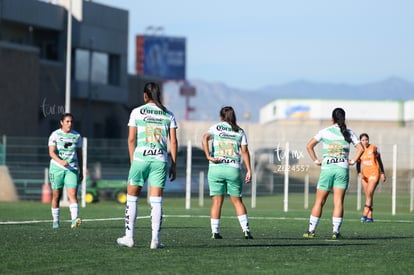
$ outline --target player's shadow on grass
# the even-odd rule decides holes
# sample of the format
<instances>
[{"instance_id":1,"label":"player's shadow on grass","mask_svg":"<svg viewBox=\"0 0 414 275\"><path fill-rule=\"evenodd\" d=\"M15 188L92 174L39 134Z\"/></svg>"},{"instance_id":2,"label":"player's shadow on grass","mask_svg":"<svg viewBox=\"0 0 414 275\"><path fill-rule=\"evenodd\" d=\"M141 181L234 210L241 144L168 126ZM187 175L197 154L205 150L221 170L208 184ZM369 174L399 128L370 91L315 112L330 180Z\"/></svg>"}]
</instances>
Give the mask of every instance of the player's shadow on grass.
<instances>
[{"instance_id":1,"label":"player's shadow on grass","mask_svg":"<svg viewBox=\"0 0 414 275\"><path fill-rule=\"evenodd\" d=\"M376 245L376 243L370 241L387 240L395 240L414 239L414 236L405 236L377 237L356 237L342 238L338 240L327 239L321 238L310 239L296 238L256 238L252 240L248 240L244 243L229 243L224 240L211 240L213 241L200 246L199 247L212 247L210 248L219 247L317 247L344 246L342 247L351 246L369 246ZM277 243L281 241L291 242L289 243ZM268 243L263 243L263 241L268 241ZM237 240L242 242L245 240ZM192 247L198 247L197 245Z\"/></svg>"},{"instance_id":2,"label":"player's shadow on grass","mask_svg":"<svg viewBox=\"0 0 414 275\"><path fill-rule=\"evenodd\" d=\"M313 242L299 243L285 243L287 244L279 243L269 243L267 244L263 243L259 244L257 243L253 243L249 241L249 243L241 244L221 244L217 242L215 244L211 244L207 246L193 246L191 247L207 248L211 248L224 247L228 248L231 247L235 248L254 247L322 247L355 246L368 246L373 244L365 243L344 243L337 241L335 241L323 243L318 242L318 243Z\"/></svg>"},{"instance_id":3,"label":"player's shadow on grass","mask_svg":"<svg viewBox=\"0 0 414 275\"><path fill-rule=\"evenodd\" d=\"M366 241L373 240L390 240L407 239L414 239L414 236L382 236L384 237L378 236L362 236L358 237L354 237L346 238L346 240L368 240Z\"/></svg>"},{"instance_id":4,"label":"player's shadow on grass","mask_svg":"<svg viewBox=\"0 0 414 275\"><path fill-rule=\"evenodd\" d=\"M414 239L414 235L412 236L356 236L358 237L353 236L349 237L350 236L344 236L338 240L334 240L330 239L330 234L329 236L323 237L317 237L312 239L308 239L297 237L263 237L265 238L258 237L257 239L255 235L255 239L262 240L278 240L295 241L299 240L300 241L307 241L311 242L314 241L346 241L359 240L357 241L365 240L369 241L370 240L385 240L410 239Z\"/></svg>"}]
</instances>

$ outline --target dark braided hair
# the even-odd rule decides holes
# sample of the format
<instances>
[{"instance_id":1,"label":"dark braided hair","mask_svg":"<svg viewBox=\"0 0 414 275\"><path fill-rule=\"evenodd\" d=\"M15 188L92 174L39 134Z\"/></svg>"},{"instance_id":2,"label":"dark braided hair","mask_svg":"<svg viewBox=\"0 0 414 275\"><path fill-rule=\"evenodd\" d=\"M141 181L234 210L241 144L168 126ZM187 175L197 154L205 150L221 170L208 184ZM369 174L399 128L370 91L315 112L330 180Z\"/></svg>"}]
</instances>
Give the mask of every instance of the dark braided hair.
<instances>
[{"instance_id":1,"label":"dark braided hair","mask_svg":"<svg viewBox=\"0 0 414 275\"><path fill-rule=\"evenodd\" d=\"M147 94L148 98L148 99L153 100L157 107L158 107L164 111L166 111L166 107L161 103L161 92L159 87L156 83L152 82L149 82L145 84L144 89L144 93Z\"/></svg>"},{"instance_id":2,"label":"dark braided hair","mask_svg":"<svg viewBox=\"0 0 414 275\"><path fill-rule=\"evenodd\" d=\"M220 111L220 116L222 120L230 124L232 128L232 130L236 132L240 130L241 129L237 124L236 119L236 115L234 109L230 106L224 106L226 107L222 107Z\"/></svg>"},{"instance_id":3,"label":"dark braided hair","mask_svg":"<svg viewBox=\"0 0 414 275\"><path fill-rule=\"evenodd\" d=\"M350 134L345 123L345 111L341 108L335 108L332 113L332 118L335 124L336 123L337 123L343 135L345 140L349 143L351 143L352 140L351 139Z\"/></svg>"}]
</instances>

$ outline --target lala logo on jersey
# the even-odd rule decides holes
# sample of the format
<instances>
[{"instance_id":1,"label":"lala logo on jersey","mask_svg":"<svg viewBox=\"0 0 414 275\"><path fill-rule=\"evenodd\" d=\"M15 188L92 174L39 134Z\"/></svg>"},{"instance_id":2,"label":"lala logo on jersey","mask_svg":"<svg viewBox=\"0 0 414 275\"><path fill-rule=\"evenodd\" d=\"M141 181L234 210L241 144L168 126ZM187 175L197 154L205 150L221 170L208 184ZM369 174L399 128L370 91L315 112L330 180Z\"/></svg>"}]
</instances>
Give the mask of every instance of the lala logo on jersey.
<instances>
[{"instance_id":1,"label":"lala logo on jersey","mask_svg":"<svg viewBox=\"0 0 414 275\"><path fill-rule=\"evenodd\" d=\"M338 163L345 162L345 159L343 158L330 158L332 159L328 159L326 163L329 164L334 163Z\"/></svg>"},{"instance_id":2,"label":"lala logo on jersey","mask_svg":"<svg viewBox=\"0 0 414 275\"><path fill-rule=\"evenodd\" d=\"M224 158L220 159L220 162L223 163L227 163L227 164L231 163L235 163L237 162L233 159Z\"/></svg>"},{"instance_id":3,"label":"lala logo on jersey","mask_svg":"<svg viewBox=\"0 0 414 275\"><path fill-rule=\"evenodd\" d=\"M145 149L143 152L143 156L153 156L163 154L163 150L161 149Z\"/></svg>"}]
</instances>

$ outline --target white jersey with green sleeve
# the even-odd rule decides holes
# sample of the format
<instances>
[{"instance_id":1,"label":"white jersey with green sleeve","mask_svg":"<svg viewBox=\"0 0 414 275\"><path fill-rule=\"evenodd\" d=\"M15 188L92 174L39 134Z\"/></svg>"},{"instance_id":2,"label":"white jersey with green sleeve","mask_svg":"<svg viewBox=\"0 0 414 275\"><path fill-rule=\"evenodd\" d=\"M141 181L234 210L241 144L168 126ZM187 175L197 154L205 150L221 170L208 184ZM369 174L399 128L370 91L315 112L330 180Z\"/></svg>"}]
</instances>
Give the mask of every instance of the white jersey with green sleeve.
<instances>
[{"instance_id":1,"label":"white jersey with green sleeve","mask_svg":"<svg viewBox=\"0 0 414 275\"><path fill-rule=\"evenodd\" d=\"M347 169L349 167L348 162L348 158L350 150L350 145L344 138L338 125L334 124L318 132L314 137L318 142L322 141L323 145L323 160L321 169L328 169L331 167L339 167ZM350 133L350 137L353 145L357 145L360 141L353 131L349 129L346 130Z\"/></svg>"},{"instance_id":2,"label":"white jersey with green sleeve","mask_svg":"<svg viewBox=\"0 0 414 275\"><path fill-rule=\"evenodd\" d=\"M137 145L134 154L134 160L141 161L158 161L167 162L168 156L167 146L169 137L169 132L170 128L177 128L177 124L173 113L168 110L164 111L152 103L149 103L136 108L131 112L128 126L133 127L137 127Z\"/></svg>"},{"instance_id":3,"label":"white jersey with green sleeve","mask_svg":"<svg viewBox=\"0 0 414 275\"><path fill-rule=\"evenodd\" d=\"M233 131L230 125L226 122L219 122L209 128L208 132L211 136L212 142L212 147L211 156L215 158L219 158L221 162L215 163L210 161L209 164L211 166L225 166L237 168L240 168L241 158L240 146L247 145L247 138L244 131L241 128L238 132Z\"/></svg>"},{"instance_id":4,"label":"white jersey with green sleeve","mask_svg":"<svg viewBox=\"0 0 414 275\"><path fill-rule=\"evenodd\" d=\"M63 166L58 163L55 160L51 159L50 164L55 165L63 169L68 170L78 170L78 165L77 150L82 147L82 139L80 134L72 129L69 133L66 133L60 129L56 129L50 136L48 142L48 146L55 146L56 150L56 154L63 160L67 161L70 164L67 166Z\"/></svg>"}]
</instances>

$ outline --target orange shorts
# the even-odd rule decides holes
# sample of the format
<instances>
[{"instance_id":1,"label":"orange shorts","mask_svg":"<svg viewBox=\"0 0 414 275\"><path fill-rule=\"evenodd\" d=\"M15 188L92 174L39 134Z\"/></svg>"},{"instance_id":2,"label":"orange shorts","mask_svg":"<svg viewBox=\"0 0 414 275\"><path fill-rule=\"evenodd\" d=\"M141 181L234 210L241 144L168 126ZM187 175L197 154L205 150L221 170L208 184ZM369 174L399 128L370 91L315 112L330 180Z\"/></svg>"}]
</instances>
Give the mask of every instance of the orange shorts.
<instances>
[{"instance_id":1,"label":"orange shorts","mask_svg":"<svg viewBox=\"0 0 414 275\"><path fill-rule=\"evenodd\" d=\"M378 183L380 178L380 176L377 172L376 174L372 174L368 175L363 174L363 181L368 182L373 182Z\"/></svg>"}]
</instances>

